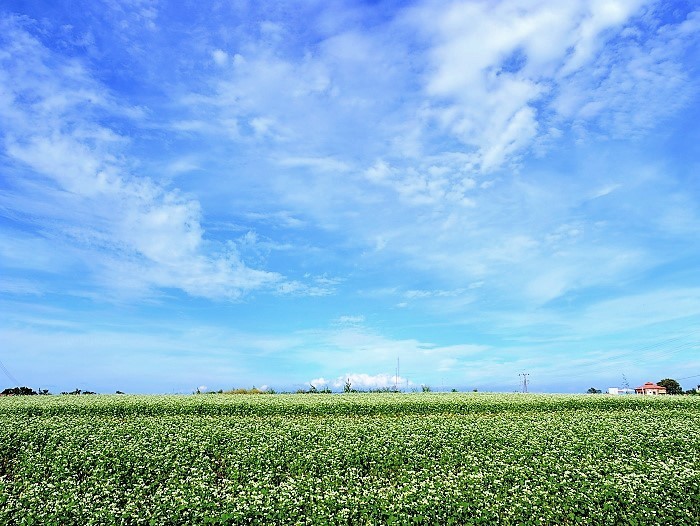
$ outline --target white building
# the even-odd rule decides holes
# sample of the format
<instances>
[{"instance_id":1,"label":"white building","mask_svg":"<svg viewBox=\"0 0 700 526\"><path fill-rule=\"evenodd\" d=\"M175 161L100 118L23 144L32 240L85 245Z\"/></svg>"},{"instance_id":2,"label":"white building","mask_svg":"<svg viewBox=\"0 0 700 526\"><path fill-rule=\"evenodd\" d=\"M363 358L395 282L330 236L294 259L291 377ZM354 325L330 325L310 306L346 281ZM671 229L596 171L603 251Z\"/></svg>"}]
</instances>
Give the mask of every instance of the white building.
<instances>
[{"instance_id":1,"label":"white building","mask_svg":"<svg viewBox=\"0 0 700 526\"><path fill-rule=\"evenodd\" d=\"M611 395L623 395L634 394L635 392L632 388L628 388L609 387L606 392Z\"/></svg>"}]
</instances>

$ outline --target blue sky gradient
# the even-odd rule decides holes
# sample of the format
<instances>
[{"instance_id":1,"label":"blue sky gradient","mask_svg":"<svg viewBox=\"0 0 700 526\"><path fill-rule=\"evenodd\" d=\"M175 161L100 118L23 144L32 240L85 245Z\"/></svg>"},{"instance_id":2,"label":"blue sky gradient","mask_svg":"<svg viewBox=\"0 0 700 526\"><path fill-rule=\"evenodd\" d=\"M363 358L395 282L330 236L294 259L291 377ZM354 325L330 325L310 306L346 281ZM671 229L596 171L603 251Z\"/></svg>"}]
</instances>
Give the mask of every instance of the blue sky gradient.
<instances>
[{"instance_id":1,"label":"blue sky gradient","mask_svg":"<svg viewBox=\"0 0 700 526\"><path fill-rule=\"evenodd\" d=\"M633 385L675 376L687 389L700 383L700 59L700 11L694 2L637 0L394 2L220 2L210 6L154 1L50 2L9 0L0 9L0 358L20 384L60 391L78 388L102 392L181 392L257 385L282 390L314 385L341 388L347 377L359 388L393 386L399 357L401 388L519 390L519 373L529 372L532 391L581 392L590 387Z\"/></svg>"}]
</instances>

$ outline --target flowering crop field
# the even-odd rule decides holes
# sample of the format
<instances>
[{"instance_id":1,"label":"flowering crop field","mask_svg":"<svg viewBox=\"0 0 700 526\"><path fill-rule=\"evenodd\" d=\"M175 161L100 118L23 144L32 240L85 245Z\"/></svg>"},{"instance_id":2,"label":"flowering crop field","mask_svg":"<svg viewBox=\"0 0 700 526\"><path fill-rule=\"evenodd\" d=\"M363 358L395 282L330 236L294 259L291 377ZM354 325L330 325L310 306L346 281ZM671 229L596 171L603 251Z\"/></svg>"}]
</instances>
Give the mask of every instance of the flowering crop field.
<instances>
[{"instance_id":1,"label":"flowering crop field","mask_svg":"<svg viewBox=\"0 0 700 526\"><path fill-rule=\"evenodd\" d=\"M417 394L126 396L58 396L8 397L0 399L0 525L168 524L589 524L601 525L700 524L700 397Z\"/></svg>"}]
</instances>

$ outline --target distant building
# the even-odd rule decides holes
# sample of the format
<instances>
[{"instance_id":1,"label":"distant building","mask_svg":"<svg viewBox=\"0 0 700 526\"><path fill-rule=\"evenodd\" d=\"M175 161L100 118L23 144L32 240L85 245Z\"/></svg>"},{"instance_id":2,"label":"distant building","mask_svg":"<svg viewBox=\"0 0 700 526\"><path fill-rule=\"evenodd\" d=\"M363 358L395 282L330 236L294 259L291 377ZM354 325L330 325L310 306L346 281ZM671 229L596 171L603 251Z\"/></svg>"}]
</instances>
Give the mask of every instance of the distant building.
<instances>
[{"instance_id":1,"label":"distant building","mask_svg":"<svg viewBox=\"0 0 700 526\"><path fill-rule=\"evenodd\" d=\"M652 382L647 382L642 386L635 388L635 394L652 395L658 395L667 394L666 387L658 385Z\"/></svg>"},{"instance_id":2,"label":"distant building","mask_svg":"<svg viewBox=\"0 0 700 526\"><path fill-rule=\"evenodd\" d=\"M611 387L607 389L607 393L611 395L622 395L635 394L635 390L634 390L630 388L625 388Z\"/></svg>"}]
</instances>

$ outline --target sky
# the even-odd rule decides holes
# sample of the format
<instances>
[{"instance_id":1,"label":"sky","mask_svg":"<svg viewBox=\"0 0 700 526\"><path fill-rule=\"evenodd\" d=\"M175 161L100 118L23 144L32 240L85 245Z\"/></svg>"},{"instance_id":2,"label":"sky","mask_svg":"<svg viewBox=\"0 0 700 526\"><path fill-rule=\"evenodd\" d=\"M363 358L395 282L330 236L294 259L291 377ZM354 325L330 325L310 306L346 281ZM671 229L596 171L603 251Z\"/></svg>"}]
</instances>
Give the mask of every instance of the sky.
<instances>
[{"instance_id":1,"label":"sky","mask_svg":"<svg viewBox=\"0 0 700 526\"><path fill-rule=\"evenodd\" d=\"M358 390L397 385L404 390L520 391L526 373L531 392L581 392L676 378L687 390L700 383L700 10L696 2L639 0L281 1L172 2L153 0L4 0L0 12L0 386L25 385L57 392L78 389L98 392L175 393L257 386L283 391L317 386L340 390L348 378Z\"/></svg>"}]
</instances>

